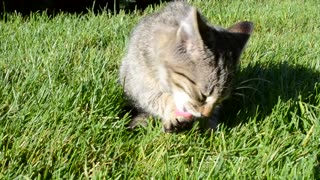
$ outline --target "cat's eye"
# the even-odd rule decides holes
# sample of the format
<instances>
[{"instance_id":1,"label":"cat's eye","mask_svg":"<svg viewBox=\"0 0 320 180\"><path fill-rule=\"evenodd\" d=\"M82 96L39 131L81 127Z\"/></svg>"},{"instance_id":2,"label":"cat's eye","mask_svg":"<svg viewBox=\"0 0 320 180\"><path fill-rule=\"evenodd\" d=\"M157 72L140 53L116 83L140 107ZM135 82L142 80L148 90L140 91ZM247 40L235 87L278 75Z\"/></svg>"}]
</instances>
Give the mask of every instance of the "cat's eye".
<instances>
[{"instance_id":1,"label":"cat's eye","mask_svg":"<svg viewBox=\"0 0 320 180\"><path fill-rule=\"evenodd\" d=\"M196 85L195 81L191 78L185 74L181 72L175 71L173 70L174 73L186 79L191 83L194 85Z\"/></svg>"},{"instance_id":2,"label":"cat's eye","mask_svg":"<svg viewBox=\"0 0 320 180\"><path fill-rule=\"evenodd\" d=\"M200 102L205 102L207 97L208 96L204 95L205 94L200 91L199 95L200 93L199 99L200 97L199 101L200 99Z\"/></svg>"}]
</instances>

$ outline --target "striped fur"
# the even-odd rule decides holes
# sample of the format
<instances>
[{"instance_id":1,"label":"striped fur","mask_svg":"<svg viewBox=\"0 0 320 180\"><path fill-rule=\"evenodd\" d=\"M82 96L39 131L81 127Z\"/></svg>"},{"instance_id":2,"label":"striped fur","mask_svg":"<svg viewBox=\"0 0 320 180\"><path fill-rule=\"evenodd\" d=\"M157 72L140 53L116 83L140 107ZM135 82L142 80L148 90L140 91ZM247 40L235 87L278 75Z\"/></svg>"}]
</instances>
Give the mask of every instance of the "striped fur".
<instances>
[{"instance_id":1,"label":"striped fur","mask_svg":"<svg viewBox=\"0 0 320 180\"><path fill-rule=\"evenodd\" d=\"M161 11L143 18L133 31L124 57L120 69L120 81L124 88L126 95L141 114L134 118L130 127L135 127L138 123L147 124L144 120L149 115L162 118L164 130L170 132L180 128L198 118L204 118L208 119L209 128L214 128L212 124L217 124L213 120L215 109L223 100L227 98L232 88L232 82L239 63L239 57L253 29L252 22L240 22L227 29L210 25L200 14L194 7L190 6L184 2L171 2ZM176 110L191 113L194 118L190 119L175 115Z\"/></svg>"}]
</instances>

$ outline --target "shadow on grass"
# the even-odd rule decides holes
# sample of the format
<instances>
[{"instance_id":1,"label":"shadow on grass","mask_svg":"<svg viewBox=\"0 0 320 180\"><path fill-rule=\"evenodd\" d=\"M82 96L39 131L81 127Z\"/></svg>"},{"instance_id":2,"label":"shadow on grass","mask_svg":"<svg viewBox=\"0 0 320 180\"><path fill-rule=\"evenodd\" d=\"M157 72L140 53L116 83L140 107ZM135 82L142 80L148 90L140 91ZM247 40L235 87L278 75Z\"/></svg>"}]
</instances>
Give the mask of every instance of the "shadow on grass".
<instances>
[{"instance_id":1,"label":"shadow on grass","mask_svg":"<svg viewBox=\"0 0 320 180\"><path fill-rule=\"evenodd\" d=\"M227 127L231 128L245 122L243 120L237 119L237 113L244 112L248 117L254 118L259 111L259 119L263 119L270 114L275 105L277 104L279 99L286 101L290 99L297 100L307 100L312 104L316 104L315 95L315 84L320 82L320 74L311 69L298 65L291 65L287 63L281 64L258 64L250 65L239 72L239 78L233 94L229 99L224 102L223 106L222 119L220 123L224 123ZM244 118L249 119L251 118Z\"/></svg>"},{"instance_id":2,"label":"shadow on grass","mask_svg":"<svg viewBox=\"0 0 320 180\"><path fill-rule=\"evenodd\" d=\"M250 65L239 72L237 84L232 96L224 102L219 123L223 123L228 128L232 128L240 124L246 123L248 119L256 117L258 112L258 119L263 119L271 113L273 108L277 104L279 99L286 101L291 99L299 101L300 100L307 100L312 104L316 105L315 93L316 95L315 84L320 82L320 74L312 69L310 69L297 65L294 66L287 63L281 64L271 64L267 65L263 64L258 64ZM130 116L134 117L138 114L137 110L126 104L123 108L125 113L129 112ZM246 118L241 119L237 117L239 112L244 112ZM191 129L189 128L183 128L177 132L181 132ZM135 132L142 130L138 128L133 131ZM152 121L150 124L154 124L159 122Z\"/></svg>"}]
</instances>

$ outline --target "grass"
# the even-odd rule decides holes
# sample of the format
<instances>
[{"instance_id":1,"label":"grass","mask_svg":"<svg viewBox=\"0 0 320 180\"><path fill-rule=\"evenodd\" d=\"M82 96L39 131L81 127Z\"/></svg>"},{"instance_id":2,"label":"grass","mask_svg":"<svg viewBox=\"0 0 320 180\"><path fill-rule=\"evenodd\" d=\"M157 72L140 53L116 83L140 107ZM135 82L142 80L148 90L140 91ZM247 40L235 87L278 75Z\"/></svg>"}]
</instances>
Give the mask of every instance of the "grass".
<instances>
[{"instance_id":1,"label":"grass","mask_svg":"<svg viewBox=\"0 0 320 180\"><path fill-rule=\"evenodd\" d=\"M227 26L239 20L252 20L255 24L255 29L247 48L242 57L241 67L238 77L239 85L234 94L225 104L224 118L215 133L202 133L195 127L189 131L177 134L166 134L162 132L160 123L145 129L139 129L133 132L125 129L130 117L125 111L122 90L117 84L118 68L131 30L142 16L155 11L160 8L150 8L142 13L125 14L121 12L115 16L107 13L79 15L61 14L50 18L44 13L35 13L26 18L16 14L5 14L0 23L0 179L46 179L50 178L81 179L214 179L320 179L320 47L319 3L315 1L236 1L192 1L213 24Z\"/></svg>"}]
</instances>

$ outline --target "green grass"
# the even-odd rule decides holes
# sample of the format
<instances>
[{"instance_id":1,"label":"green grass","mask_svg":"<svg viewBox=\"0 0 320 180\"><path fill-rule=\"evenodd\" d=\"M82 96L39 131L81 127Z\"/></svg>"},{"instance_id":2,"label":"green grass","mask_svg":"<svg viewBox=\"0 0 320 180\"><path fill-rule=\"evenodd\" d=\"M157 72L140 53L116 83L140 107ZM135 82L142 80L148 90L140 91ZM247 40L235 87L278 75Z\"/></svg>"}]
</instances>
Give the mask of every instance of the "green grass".
<instances>
[{"instance_id":1,"label":"green grass","mask_svg":"<svg viewBox=\"0 0 320 180\"><path fill-rule=\"evenodd\" d=\"M33 14L26 18L13 14L6 14L6 21L0 20L0 179L35 179L61 178L70 179L88 178L101 179L231 179L320 179L320 20L320 4L316 1L240 1L199 1L192 1L213 24L227 26L239 20L252 20L255 24L255 29L247 48L242 57L241 69L238 76L239 86L234 95L226 102L225 117L215 133L202 133L195 127L189 131L177 134L166 134L162 132L160 123L134 132L126 130L125 126L131 118L124 110L125 103L121 89L117 84L118 68L131 30L141 17L157 10L150 8L143 13L110 15L106 13L99 14L73 15L63 14L50 18L43 14Z\"/></svg>"}]
</instances>

